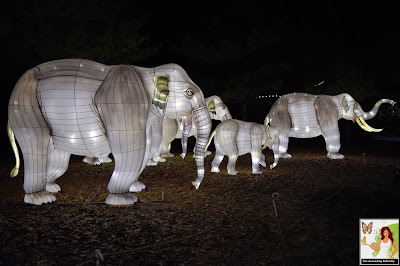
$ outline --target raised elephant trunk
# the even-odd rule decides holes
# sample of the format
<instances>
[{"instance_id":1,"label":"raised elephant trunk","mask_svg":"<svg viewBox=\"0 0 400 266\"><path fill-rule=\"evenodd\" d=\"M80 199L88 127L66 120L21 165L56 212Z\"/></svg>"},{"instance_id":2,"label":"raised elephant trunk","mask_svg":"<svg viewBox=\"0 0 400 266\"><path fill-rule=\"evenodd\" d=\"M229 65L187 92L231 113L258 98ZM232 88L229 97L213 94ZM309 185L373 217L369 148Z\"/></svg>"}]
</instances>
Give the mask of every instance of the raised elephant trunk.
<instances>
[{"instance_id":1,"label":"raised elephant trunk","mask_svg":"<svg viewBox=\"0 0 400 266\"><path fill-rule=\"evenodd\" d=\"M389 103L393 106L396 102L392 100L388 99L380 99L369 112L364 112L361 106L357 103L356 104L354 108L354 112L356 115L356 121L361 128L368 132L379 132L383 130L384 129L377 129L373 128L367 124L365 120L367 120L373 118L377 113L381 104L385 103Z\"/></svg>"},{"instance_id":2,"label":"raised elephant trunk","mask_svg":"<svg viewBox=\"0 0 400 266\"><path fill-rule=\"evenodd\" d=\"M198 175L195 181L191 183L198 189L204 177L205 170L204 169L204 153L209 137L211 130L211 125L212 127L210 115L206 106L203 106L198 108L193 111L193 117L195 121L197 128L197 137L195 149L195 157L197 168Z\"/></svg>"},{"instance_id":3,"label":"raised elephant trunk","mask_svg":"<svg viewBox=\"0 0 400 266\"><path fill-rule=\"evenodd\" d=\"M394 105L395 102L393 100L387 99L380 99L369 112L364 112L360 105L358 105L358 109L359 109L361 114L365 121L366 120L371 119L375 117L378 111L381 104L386 103L390 103L388 104Z\"/></svg>"}]
</instances>

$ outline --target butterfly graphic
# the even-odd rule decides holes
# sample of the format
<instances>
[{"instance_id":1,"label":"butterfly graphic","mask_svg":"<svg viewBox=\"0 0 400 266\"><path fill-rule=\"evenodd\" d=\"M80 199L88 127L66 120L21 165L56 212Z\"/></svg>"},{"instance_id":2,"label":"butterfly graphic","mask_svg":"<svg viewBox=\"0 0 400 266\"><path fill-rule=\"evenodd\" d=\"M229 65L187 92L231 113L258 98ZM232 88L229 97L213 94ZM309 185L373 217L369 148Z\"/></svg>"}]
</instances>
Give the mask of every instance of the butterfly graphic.
<instances>
[{"instance_id":1,"label":"butterfly graphic","mask_svg":"<svg viewBox=\"0 0 400 266\"><path fill-rule=\"evenodd\" d=\"M371 222L367 225L366 223L362 222L362 230L365 235L368 231L369 235L372 231L373 222Z\"/></svg>"}]
</instances>

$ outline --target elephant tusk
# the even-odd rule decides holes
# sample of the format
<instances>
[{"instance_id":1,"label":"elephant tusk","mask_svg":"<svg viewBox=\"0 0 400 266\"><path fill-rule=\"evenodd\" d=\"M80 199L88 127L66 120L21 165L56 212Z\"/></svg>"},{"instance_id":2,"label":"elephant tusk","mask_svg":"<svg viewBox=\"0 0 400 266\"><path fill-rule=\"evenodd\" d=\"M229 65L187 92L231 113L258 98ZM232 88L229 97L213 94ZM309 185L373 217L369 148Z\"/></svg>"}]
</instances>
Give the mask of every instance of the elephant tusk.
<instances>
[{"instance_id":1,"label":"elephant tusk","mask_svg":"<svg viewBox=\"0 0 400 266\"><path fill-rule=\"evenodd\" d=\"M362 125L362 123L357 116L356 120L357 124L364 130L368 132L372 132L367 128L366 127L363 123Z\"/></svg>"},{"instance_id":2,"label":"elephant tusk","mask_svg":"<svg viewBox=\"0 0 400 266\"><path fill-rule=\"evenodd\" d=\"M380 132L384 129L377 129L373 128L367 124L367 123L362 116L360 116L356 118L356 120L359 126L366 131L371 132Z\"/></svg>"}]
</instances>

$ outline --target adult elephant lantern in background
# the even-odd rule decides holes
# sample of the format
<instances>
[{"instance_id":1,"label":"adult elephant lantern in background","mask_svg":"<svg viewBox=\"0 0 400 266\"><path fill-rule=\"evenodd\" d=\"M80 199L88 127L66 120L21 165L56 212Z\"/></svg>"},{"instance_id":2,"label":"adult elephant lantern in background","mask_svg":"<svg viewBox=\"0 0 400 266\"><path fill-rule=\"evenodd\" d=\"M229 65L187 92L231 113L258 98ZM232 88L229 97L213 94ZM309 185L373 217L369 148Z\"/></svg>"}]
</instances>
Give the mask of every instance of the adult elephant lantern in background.
<instances>
[{"instance_id":1,"label":"adult elephant lantern in background","mask_svg":"<svg viewBox=\"0 0 400 266\"><path fill-rule=\"evenodd\" d=\"M211 119L205 103L202 91L189 77L183 68L175 64L168 64L152 68L146 68L129 65L109 66L83 59L64 59L41 64L27 71L18 81L12 92L9 103L9 117L8 132L18 162L11 175L17 175L19 166L18 150L15 143L14 134L22 150L24 162L24 202L38 205L55 201L56 197L48 192L57 192L61 189L55 182L67 169L71 154L96 158L106 157L111 151L115 161L115 167L108 185L109 194L106 200L107 204L119 205L132 204L138 200L131 192L143 189L144 185L138 181L138 177L145 167L148 160L160 160L162 129L162 125L164 116L174 119L182 119L189 122L192 118L196 121L198 136L196 144L196 160L198 177L192 183L197 190L204 176L204 151L211 129Z\"/></svg>"},{"instance_id":2,"label":"adult elephant lantern in background","mask_svg":"<svg viewBox=\"0 0 400 266\"><path fill-rule=\"evenodd\" d=\"M310 138L322 135L326 142L327 156L332 159L344 159L343 155L339 153L340 145L340 134L338 124L338 120L342 118L356 122L363 129L369 132L379 132L383 129L375 129L368 125L365 120L373 118L377 113L379 108L382 103L388 103L394 106L395 102L389 99L380 99L369 112L364 112L360 105L347 93L340 94L336 96L320 95L313 95L305 93L293 93L284 95L275 102L270 111L266 120L271 126L275 126L278 130L280 144L279 151L280 158L291 158L291 155L287 153L289 137L302 138Z\"/></svg>"}]
</instances>

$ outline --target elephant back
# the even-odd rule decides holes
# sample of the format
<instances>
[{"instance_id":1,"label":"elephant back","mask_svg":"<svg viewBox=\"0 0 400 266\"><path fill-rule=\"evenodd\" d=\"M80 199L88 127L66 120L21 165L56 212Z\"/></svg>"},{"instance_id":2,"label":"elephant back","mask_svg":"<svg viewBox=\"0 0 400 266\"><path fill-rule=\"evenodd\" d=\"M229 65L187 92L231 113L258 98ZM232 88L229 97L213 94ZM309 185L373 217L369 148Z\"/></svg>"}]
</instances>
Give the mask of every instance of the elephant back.
<instances>
[{"instance_id":1,"label":"elephant back","mask_svg":"<svg viewBox=\"0 0 400 266\"><path fill-rule=\"evenodd\" d=\"M113 66L110 66L89 60L79 59L63 59L61 60L57 60L44 63L37 66L39 68L40 72L39 80L51 77L60 76L71 76L82 77L90 79L103 81L106 77L108 73Z\"/></svg>"}]
</instances>

